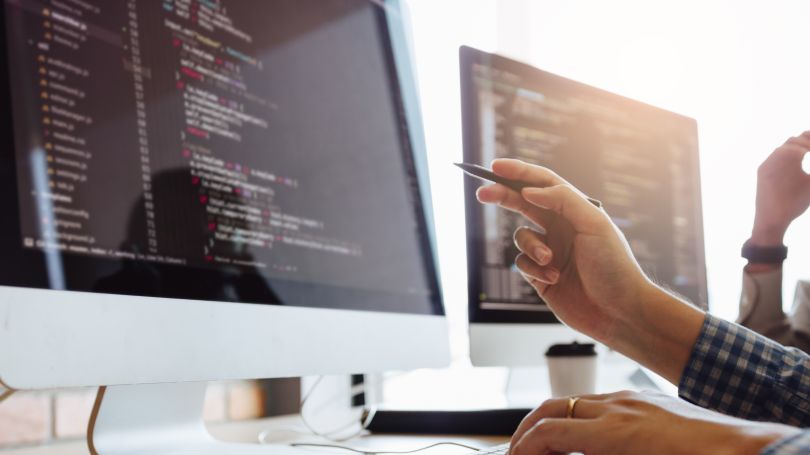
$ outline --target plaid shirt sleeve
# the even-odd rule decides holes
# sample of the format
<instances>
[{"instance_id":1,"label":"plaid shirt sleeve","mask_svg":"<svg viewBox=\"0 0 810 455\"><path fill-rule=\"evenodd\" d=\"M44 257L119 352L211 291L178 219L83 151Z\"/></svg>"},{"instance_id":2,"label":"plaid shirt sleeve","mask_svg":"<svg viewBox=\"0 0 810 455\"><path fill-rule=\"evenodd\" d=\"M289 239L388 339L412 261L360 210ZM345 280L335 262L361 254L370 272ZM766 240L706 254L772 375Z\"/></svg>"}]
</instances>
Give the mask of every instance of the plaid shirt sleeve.
<instances>
[{"instance_id":1,"label":"plaid shirt sleeve","mask_svg":"<svg viewBox=\"0 0 810 455\"><path fill-rule=\"evenodd\" d=\"M743 327L707 314L701 331L679 383L679 396L704 408L713 409L722 413L751 420L778 422L801 427L810 426L810 356L797 349L785 347ZM805 454L810 447L810 435L795 440L804 443ZM765 453L794 453L778 451Z\"/></svg>"}]
</instances>

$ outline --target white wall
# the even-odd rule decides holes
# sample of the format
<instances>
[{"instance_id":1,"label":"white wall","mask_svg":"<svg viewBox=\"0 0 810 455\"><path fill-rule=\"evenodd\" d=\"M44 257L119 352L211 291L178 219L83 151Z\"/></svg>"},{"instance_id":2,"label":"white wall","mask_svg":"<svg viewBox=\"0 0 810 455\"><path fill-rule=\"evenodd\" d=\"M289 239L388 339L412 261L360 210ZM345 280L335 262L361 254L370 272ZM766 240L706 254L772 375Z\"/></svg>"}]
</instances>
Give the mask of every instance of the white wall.
<instances>
[{"instance_id":1,"label":"white wall","mask_svg":"<svg viewBox=\"0 0 810 455\"><path fill-rule=\"evenodd\" d=\"M588 0L500 0L497 5L497 50L552 72L697 118L700 131L706 247L711 311L726 318L736 317L743 262L739 257L740 246L749 235L753 216L756 165L787 138L810 128L810 60L807 56L806 22L810 14L810 2L781 0L766 2L718 0L712 1ZM785 240L791 250L785 266L785 305L790 305L795 281L800 278L810 278L810 213L793 224ZM465 2L471 9L479 2ZM428 132L433 128L428 118Z\"/></svg>"},{"instance_id":2,"label":"white wall","mask_svg":"<svg viewBox=\"0 0 810 455\"><path fill-rule=\"evenodd\" d=\"M752 220L756 164L787 137L810 127L810 61L804 49L807 38L805 19L810 17L810 3L781 1L760 2L719 0L652 1L630 0L408 0L411 12L417 73L421 96L436 217L440 265L451 332L454 369L403 374L386 382L385 401L397 404L444 403L459 406L494 402L505 380L505 373L496 369L470 369L467 354L466 267L462 175L450 164L462 158L458 63L457 48L463 44L515 56L547 70L697 118L701 136L707 254L712 310L728 319L736 316L742 261L739 257L739 245L748 237ZM791 290L797 277L810 277L810 234L810 213L793 225L786 240L791 250L786 266L786 288Z\"/></svg>"},{"instance_id":3,"label":"white wall","mask_svg":"<svg viewBox=\"0 0 810 455\"><path fill-rule=\"evenodd\" d=\"M462 155L458 55L458 47L465 44L493 51L497 42L496 27L496 0L412 0L408 2L410 8L418 83L420 91L433 196L439 257L446 308L450 322L452 355L456 362L466 362L467 349L466 247L464 233L464 201L461 172L451 164L462 160Z\"/></svg>"}]
</instances>

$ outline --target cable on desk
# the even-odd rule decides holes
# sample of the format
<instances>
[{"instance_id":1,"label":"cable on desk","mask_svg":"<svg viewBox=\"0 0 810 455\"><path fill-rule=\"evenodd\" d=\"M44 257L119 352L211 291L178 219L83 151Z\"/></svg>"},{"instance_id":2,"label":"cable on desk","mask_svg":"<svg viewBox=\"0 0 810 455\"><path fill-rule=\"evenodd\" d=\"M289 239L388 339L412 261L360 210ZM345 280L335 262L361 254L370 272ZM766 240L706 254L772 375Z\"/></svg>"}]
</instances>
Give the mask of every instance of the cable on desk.
<instances>
[{"instance_id":1,"label":"cable on desk","mask_svg":"<svg viewBox=\"0 0 810 455\"><path fill-rule=\"evenodd\" d=\"M306 417L306 405L315 391L326 377L321 374L315 381L308 391L305 393L300 402L300 414L302 422L309 432L307 433L302 432L296 427L290 425L283 427L267 429L261 432L258 436L258 440L260 444L268 444L272 442L267 439L271 433L283 430L289 430L301 434L311 434L320 437L332 442L343 442L361 435L365 433L377 410L377 406L372 404L363 409L360 417L352 419L346 423L336 428L329 431L317 431ZM368 387L370 377L366 376L364 383L355 385L350 388L350 399L365 392L367 385ZM342 437L336 437L334 436L360 423L360 428L351 435ZM406 374L407 370L389 374L381 379L382 382ZM331 398L325 402L325 405L333 403L337 400L345 398L345 394L342 393Z\"/></svg>"},{"instance_id":2,"label":"cable on desk","mask_svg":"<svg viewBox=\"0 0 810 455\"><path fill-rule=\"evenodd\" d=\"M0 395L0 403L7 399L15 393L15 391L10 389L1 392Z\"/></svg>"},{"instance_id":3,"label":"cable on desk","mask_svg":"<svg viewBox=\"0 0 810 455\"><path fill-rule=\"evenodd\" d=\"M329 431L319 431L315 429L307 419L305 411L305 406L316 389L320 385L325 376L319 376L314 384L301 400L300 413L302 421L309 431L313 434L334 442L342 442L353 438L363 433L371 419L361 419L361 428L350 435L342 437L335 437L335 435L350 428L358 423L358 419L353 419L343 425ZM354 386L350 390L350 399L358 395L365 392L365 382ZM329 399L326 403L333 403L335 399ZM344 398L343 393L335 398Z\"/></svg>"},{"instance_id":4,"label":"cable on desk","mask_svg":"<svg viewBox=\"0 0 810 455\"><path fill-rule=\"evenodd\" d=\"M306 413L306 405L315 391L325 378L325 376L319 376L309 390L305 393L300 402L300 413L301 419L308 432L308 433L301 432L297 427L290 426L269 429L262 431L258 436L259 444L269 444L268 437L272 432L286 429L301 434L312 434L334 442L342 442L358 436L364 432L374 414L376 408L374 407L369 411L364 412L360 419L352 419L348 422L338 427L328 431L320 431L314 428L307 418ZM365 383L351 387L350 392L350 399L365 392ZM350 435L342 437L336 437L334 436L358 424L360 422L360 429ZM346 396L342 393L326 401L326 405L334 403L336 399L342 399Z\"/></svg>"},{"instance_id":5,"label":"cable on desk","mask_svg":"<svg viewBox=\"0 0 810 455\"><path fill-rule=\"evenodd\" d=\"M444 442L439 442L415 449L403 451L374 451L358 449L346 446L332 444L310 443L291 443L290 446L295 447L312 447L333 448L345 450L365 455L370 455L393 454L398 455L415 453L439 446L448 445L458 446L478 452L483 449L455 442L443 441Z\"/></svg>"}]
</instances>

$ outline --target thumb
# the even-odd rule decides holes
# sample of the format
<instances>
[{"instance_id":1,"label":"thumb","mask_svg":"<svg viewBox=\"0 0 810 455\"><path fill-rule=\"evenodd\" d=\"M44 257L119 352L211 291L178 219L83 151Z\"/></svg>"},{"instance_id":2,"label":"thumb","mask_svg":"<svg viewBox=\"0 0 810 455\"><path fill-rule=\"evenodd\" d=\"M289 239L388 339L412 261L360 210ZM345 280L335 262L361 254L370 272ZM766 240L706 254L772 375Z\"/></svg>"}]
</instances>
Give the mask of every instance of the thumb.
<instances>
[{"instance_id":1,"label":"thumb","mask_svg":"<svg viewBox=\"0 0 810 455\"><path fill-rule=\"evenodd\" d=\"M543 188L531 187L522 189L522 195L525 200L533 205L553 211L568 221L577 233L595 234L604 229L607 218L603 211L588 201L583 194L567 183Z\"/></svg>"}]
</instances>

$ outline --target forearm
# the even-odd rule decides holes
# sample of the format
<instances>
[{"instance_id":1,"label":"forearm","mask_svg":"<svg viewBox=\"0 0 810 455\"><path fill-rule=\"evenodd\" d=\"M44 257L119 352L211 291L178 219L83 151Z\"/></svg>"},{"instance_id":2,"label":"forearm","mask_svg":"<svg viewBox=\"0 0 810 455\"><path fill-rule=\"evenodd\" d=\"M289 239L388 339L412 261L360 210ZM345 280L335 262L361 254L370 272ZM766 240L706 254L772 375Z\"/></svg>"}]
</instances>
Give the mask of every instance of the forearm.
<instances>
[{"instance_id":1,"label":"forearm","mask_svg":"<svg viewBox=\"0 0 810 455\"><path fill-rule=\"evenodd\" d=\"M679 396L702 407L715 410L725 414L745 419L776 422L803 427L810 424L810 395L808 391L807 382L810 377L810 356L797 349L784 347L741 326L707 315L679 383Z\"/></svg>"},{"instance_id":2,"label":"forearm","mask_svg":"<svg viewBox=\"0 0 810 455\"><path fill-rule=\"evenodd\" d=\"M796 289L793 306L793 310L788 316L782 309L782 269L780 265L770 265L771 268L763 271L753 271L750 263L742 275L742 291L738 318L736 322L785 346L793 346L810 353L810 286L800 281Z\"/></svg>"},{"instance_id":3,"label":"forearm","mask_svg":"<svg viewBox=\"0 0 810 455\"><path fill-rule=\"evenodd\" d=\"M784 236L791 221L782 219L769 214L763 215L758 213L755 219L750 239L753 244L761 246L777 246L783 243Z\"/></svg>"},{"instance_id":4,"label":"forearm","mask_svg":"<svg viewBox=\"0 0 810 455\"><path fill-rule=\"evenodd\" d=\"M742 276L742 291L737 322L759 333L765 334L766 330L773 331L775 326L789 326L789 322L782 308L782 278L781 267L760 271L752 271L751 263L744 270ZM774 338L770 332L767 336ZM780 338L779 342L785 344Z\"/></svg>"},{"instance_id":5,"label":"forearm","mask_svg":"<svg viewBox=\"0 0 810 455\"><path fill-rule=\"evenodd\" d=\"M618 323L614 338L608 344L613 348L659 374L674 384L678 384L704 323L705 313L699 309L677 298L651 282L642 292L637 310L634 314L626 314Z\"/></svg>"},{"instance_id":6,"label":"forearm","mask_svg":"<svg viewBox=\"0 0 810 455\"><path fill-rule=\"evenodd\" d=\"M763 222L758 215L753 228L751 237L743 244L742 256L749 260L743 271L743 286L740 304L739 322L761 333L762 326L771 326L776 321L782 322L785 318L782 308L782 264L784 251L783 239L786 227L772 220L768 223Z\"/></svg>"}]
</instances>

